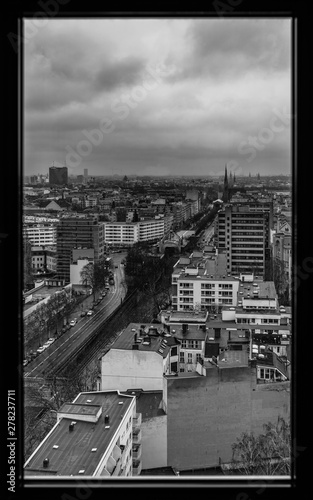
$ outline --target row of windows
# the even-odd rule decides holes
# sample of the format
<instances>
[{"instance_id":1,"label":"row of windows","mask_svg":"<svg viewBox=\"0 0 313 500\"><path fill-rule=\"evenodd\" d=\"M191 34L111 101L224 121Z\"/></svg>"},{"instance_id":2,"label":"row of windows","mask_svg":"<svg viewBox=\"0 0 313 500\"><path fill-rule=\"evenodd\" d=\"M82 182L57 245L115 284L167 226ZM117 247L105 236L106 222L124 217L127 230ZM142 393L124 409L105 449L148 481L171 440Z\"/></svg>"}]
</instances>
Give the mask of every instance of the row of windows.
<instances>
[{"instance_id":1,"label":"row of windows","mask_svg":"<svg viewBox=\"0 0 313 500\"><path fill-rule=\"evenodd\" d=\"M215 299L207 298L205 299L201 299L201 304L203 304L203 305L215 303ZM219 303L224 304L232 304L232 299L228 299L224 298L222 299L220 298L218 299Z\"/></svg>"},{"instance_id":2,"label":"row of windows","mask_svg":"<svg viewBox=\"0 0 313 500\"><path fill-rule=\"evenodd\" d=\"M252 323L256 324L256 318L237 318L236 322L240 324L248 324ZM279 324L279 319L269 319L267 320L261 320L261 325L262 323L275 324Z\"/></svg>"},{"instance_id":3,"label":"row of windows","mask_svg":"<svg viewBox=\"0 0 313 500\"><path fill-rule=\"evenodd\" d=\"M241 249L243 250L232 250L232 254L256 254L260 255L260 253L264 253L262 249L254 250L247 249L249 250L245 250Z\"/></svg>"},{"instance_id":4,"label":"row of windows","mask_svg":"<svg viewBox=\"0 0 313 500\"><path fill-rule=\"evenodd\" d=\"M185 353L180 352L180 363L184 363L187 362L188 364L192 364L193 362L193 357L192 353L187 353L187 360L185 360ZM196 356L196 362L199 362L201 358L201 354L199 353L197 353Z\"/></svg>"},{"instance_id":5,"label":"row of windows","mask_svg":"<svg viewBox=\"0 0 313 500\"><path fill-rule=\"evenodd\" d=\"M185 348L200 349L202 348L202 342L199 340L182 340L181 343L181 348ZM181 353L179 354L183 354L185 353Z\"/></svg>"}]
</instances>

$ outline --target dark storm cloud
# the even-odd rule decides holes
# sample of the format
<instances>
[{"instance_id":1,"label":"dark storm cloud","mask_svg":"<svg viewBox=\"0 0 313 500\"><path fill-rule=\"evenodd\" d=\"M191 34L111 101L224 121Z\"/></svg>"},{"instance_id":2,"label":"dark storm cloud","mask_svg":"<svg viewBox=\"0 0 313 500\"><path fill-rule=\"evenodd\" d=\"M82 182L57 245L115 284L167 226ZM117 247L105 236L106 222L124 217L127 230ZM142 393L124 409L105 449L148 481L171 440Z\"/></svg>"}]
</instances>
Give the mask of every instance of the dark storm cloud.
<instances>
[{"instance_id":1,"label":"dark storm cloud","mask_svg":"<svg viewBox=\"0 0 313 500\"><path fill-rule=\"evenodd\" d=\"M96 75L94 81L94 88L99 91L106 90L111 90L117 87L136 84L142 80L142 76L145 66L145 62L143 59L132 57L134 58L129 58L119 61L107 61Z\"/></svg>"},{"instance_id":2,"label":"dark storm cloud","mask_svg":"<svg viewBox=\"0 0 313 500\"><path fill-rule=\"evenodd\" d=\"M290 35L289 26L282 20L227 19L229 20L215 20L211 23L210 20L194 21L186 33L187 50L180 61L177 61L177 71L175 75L168 78L172 81L187 78L196 78L205 75L212 79L221 79L227 77L243 77L248 73L258 71L266 73L273 73L282 71L290 67L290 47L288 42Z\"/></svg>"},{"instance_id":3,"label":"dark storm cloud","mask_svg":"<svg viewBox=\"0 0 313 500\"><path fill-rule=\"evenodd\" d=\"M95 174L101 174L103 165L107 168L117 168L126 173L146 172L184 174L195 172L203 173L221 169L227 161L235 160L252 171L261 165L271 173L285 162L288 171L288 157L290 149L290 126L274 134L273 138L249 165L246 156L238 152L239 145L269 127L275 107L281 111L288 107L290 98L289 22L285 20L221 19L156 19L152 21L131 19L109 20L58 20L54 19L25 46L25 164L27 170L47 171L51 161L63 162L69 147L78 152L81 141L86 141L86 131L100 129L102 120L113 121L113 132L103 135L103 140L92 146L90 154L82 159L78 169L87 168ZM164 71L156 75L156 68L160 66Z\"/></svg>"}]
</instances>

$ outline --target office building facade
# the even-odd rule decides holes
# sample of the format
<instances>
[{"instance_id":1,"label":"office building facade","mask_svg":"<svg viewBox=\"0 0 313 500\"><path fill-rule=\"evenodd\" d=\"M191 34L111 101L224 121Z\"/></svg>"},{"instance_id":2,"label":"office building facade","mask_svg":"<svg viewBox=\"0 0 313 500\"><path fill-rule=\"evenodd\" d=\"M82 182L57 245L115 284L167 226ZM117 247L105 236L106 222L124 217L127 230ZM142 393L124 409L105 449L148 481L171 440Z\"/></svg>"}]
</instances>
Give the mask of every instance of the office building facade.
<instances>
[{"instance_id":1,"label":"office building facade","mask_svg":"<svg viewBox=\"0 0 313 500\"><path fill-rule=\"evenodd\" d=\"M100 259L104 256L104 223L99 223L96 217L90 217L83 215L74 215L61 218L57 230L57 273L60 278L65 279L68 283L70 280L70 266L72 263L72 250L80 247L94 249L94 260L96 261Z\"/></svg>"}]
</instances>

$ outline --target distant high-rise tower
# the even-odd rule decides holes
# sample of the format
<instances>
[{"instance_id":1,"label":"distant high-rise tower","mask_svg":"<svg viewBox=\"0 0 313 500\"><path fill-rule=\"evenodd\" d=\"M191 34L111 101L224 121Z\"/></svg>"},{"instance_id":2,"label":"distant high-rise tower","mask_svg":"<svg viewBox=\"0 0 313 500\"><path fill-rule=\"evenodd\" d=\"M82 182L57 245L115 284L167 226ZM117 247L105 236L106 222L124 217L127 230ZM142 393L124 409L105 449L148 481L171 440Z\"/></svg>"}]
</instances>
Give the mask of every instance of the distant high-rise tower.
<instances>
[{"instance_id":1,"label":"distant high-rise tower","mask_svg":"<svg viewBox=\"0 0 313 500\"><path fill-rule=\"evenodd\" d=\"M87 179L88 177L88 169L84 169L84 178Z\"/></svg>"},{"instance_id":2,"label":"distant high-rise tower","mask_svg":"<svg viewBox=\"0 0 313 500\"><path fill-rule=\"evenodd\" d=\"M67 185L68 183L68 170L66 166L63 167L59 167L53 166L49 168L49 184L52 185Z\"/></svg>"}]
</instances>

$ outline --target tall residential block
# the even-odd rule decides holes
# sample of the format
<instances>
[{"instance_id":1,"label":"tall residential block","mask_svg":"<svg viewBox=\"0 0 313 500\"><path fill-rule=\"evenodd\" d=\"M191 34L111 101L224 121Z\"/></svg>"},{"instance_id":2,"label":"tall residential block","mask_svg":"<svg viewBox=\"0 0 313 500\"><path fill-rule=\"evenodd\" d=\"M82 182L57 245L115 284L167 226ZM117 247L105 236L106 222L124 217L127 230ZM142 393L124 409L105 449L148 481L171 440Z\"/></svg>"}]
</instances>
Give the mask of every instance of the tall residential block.
<instances>
[{"instance_id":1,"label":"tall residential block","mask_svg":"<svg viewBox=\"0 0 313 500\"><path fill-rule=\"evenodd\" d=\"M72 263L72 250L77 248L94 249L94 260L96 261L100 259L104 256L104 224L98 222L97 218L83 215L73 215L69 216L65 216L61 218L57 228L57 273L60 278L65 279L68 283L70 280L70 266Z\"/></svg>"},{"instance_id":2,"label":"tall residential block","mask_svg":"<svg viewBox=\"0 0 313 500\"><path fill-rule=\"evenodd\" d=\"M226 250L227 260L227 272L231 273L250 272L264 276L266 269L266 264L270 258L270 234L272 215L272 211L263 205L250 206L249 204L226 204L218 214L216 222L217 247L221 250Z\"/></svg>"}]
</instances>

